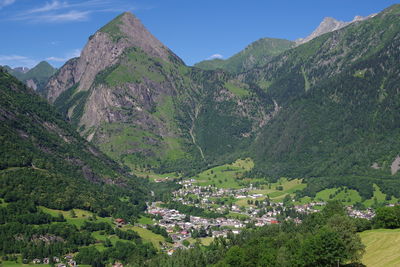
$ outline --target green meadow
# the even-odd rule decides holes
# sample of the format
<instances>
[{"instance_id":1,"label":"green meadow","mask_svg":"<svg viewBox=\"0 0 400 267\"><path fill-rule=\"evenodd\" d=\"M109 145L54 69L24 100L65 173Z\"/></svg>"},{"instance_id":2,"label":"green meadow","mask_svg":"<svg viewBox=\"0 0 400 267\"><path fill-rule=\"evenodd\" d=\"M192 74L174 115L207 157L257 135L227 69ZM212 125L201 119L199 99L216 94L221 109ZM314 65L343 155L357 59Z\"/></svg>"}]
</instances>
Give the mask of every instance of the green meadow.
<instances>
[{"instance_id":1,"label":"green meadow","mask_svg":"<svg viewBox=\"0 0 400 267\"><path fill-rule=\"evenodd\" d=\"M369 267L387 267L400 266L400 229L390 230L392 229L378 229L376 230L371 230L360 233L360 236L364 245L366 246L365 253L362 260L362 263Z\"/></svg>"}]
</instances>

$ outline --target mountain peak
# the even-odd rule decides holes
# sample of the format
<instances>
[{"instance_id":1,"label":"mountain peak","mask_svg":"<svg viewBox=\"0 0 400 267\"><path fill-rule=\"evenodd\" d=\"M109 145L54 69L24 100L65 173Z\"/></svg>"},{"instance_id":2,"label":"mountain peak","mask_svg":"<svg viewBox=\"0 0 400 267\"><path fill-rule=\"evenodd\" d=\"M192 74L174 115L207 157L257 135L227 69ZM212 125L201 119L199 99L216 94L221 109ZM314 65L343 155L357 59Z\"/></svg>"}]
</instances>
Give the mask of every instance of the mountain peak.
<instances>
[{"instance_id":1,"label":"mountain peak","mask_svg":"<svg viewBox=\"0 0 400 267\"><path fill-rule=\"evenodd\" d=\"M301 38L295 41L297 45L300 45L310 41L315 38L326 33L335 31L347 26L351 24L352 23L362 21L373 17L377 14L372 14L372 15L365 17L359 16L355 16L353 20L349 22L340 21L332 17L325 17L316 29L310 35L305 38Z\"/></svg>"},{"instance_id":2,"label":"mountain peak","mask_svg":"<svg viewBox=\"0 0 400 267\"><path fill-rule=\"evenodd\" d=\"M80 57L69 61L60 69L58 77L55 77L48 82L47 94L50 102L54 101L61 93L75 84L79 83L77 91L88 91L92 85L97 74L107 68L117 63L120 59L126 49L133 48L140 50L150 57L157 58L167 61L179 62L184 65L182 60L178 57L149 32L137 17L130 12L124 12L99 29L95 34L90 37L88 42L82 51Z\"/></svg>"},{"instance_id":3,"label":"mountain peak","mask_svg":"<svg viewBox=\"0 0 400 267\"><path fill-rule=\"evenodd\" d=\"M128 47L138 47L151 56L161 58L164 60L169 61L171 55L171 51L166 47L155 37L150 33L142 23L135 15L130 12L124 12L111 21L99 30L98 32L106 33L115 43L119 43Z\"/></svg>"}]
</instances>

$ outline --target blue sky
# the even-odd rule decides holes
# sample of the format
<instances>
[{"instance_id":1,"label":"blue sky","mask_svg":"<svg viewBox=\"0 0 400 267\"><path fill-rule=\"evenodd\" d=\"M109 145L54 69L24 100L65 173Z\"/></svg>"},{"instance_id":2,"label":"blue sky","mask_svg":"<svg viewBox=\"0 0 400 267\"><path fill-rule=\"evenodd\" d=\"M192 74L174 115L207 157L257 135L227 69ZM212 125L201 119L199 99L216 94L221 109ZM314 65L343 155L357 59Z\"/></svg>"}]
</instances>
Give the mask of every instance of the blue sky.
<instances>
[{"instance_id":1,"label":"blue sky","mask_svg":"<svg viewBox=\"0 0 400 267\"><path fill-rule=\"evenodd\" d=\"M292 40L309 35L317 27L324 17L330 16L340 20L349 21L357 15L365 16L380 11L398 1L388 0L234 0L75 0L0 0L0 27L1 31L0 54L0 65L21 66L32 67L43 59L59 68L67 59L78 56L91 34L123 11L132 11L153 34L185 61L188 66L217 54L226 58L239 51L252 42L263 37L272 37Z\"/></svg>"}]
</instances>

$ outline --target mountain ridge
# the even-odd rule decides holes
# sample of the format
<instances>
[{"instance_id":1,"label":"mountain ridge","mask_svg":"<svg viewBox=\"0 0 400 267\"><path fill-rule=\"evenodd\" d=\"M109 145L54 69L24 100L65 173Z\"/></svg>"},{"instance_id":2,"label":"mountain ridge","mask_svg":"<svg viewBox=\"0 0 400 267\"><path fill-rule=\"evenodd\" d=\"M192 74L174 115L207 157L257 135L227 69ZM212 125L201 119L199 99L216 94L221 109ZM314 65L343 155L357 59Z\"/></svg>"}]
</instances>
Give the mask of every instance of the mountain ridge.
<instances>
[{"instance_id":1,"label":"mountain ridge","mask_svg":"<svg viewBox=\"0 0 400 267\"><path fill-rule=\"evenodd\" d=\"M300 45L308 42L317 37L322 35L326 33L332 32L343 28L353 23L363 21L372 18L378 14L372 14L370 15L365 17L361 16L355 16L353 20L348 22L340 21L332 17L325 17L321 23L319 25L309 36L295 40L296 45Z\"/></svg>"}]
</instances>

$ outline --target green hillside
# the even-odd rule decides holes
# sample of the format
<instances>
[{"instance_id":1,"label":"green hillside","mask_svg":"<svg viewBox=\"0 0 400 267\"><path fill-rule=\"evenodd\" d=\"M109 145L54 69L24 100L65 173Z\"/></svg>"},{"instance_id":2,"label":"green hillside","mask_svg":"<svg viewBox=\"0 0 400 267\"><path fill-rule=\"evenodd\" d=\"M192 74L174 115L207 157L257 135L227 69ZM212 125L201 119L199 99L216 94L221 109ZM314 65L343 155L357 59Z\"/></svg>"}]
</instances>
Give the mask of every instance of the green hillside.
<instances>
[{"instance_id":1,"label":"green hillside","mask_svg":"<svg viewBox=\"0 0 400 267\"><path fill-rule=\"evenodd\" d=\"M274 57L295 46L295 43L287 40L279 39L267 38L263 38L254 42L238 53L229 58L225 60L217 59L201 61L193 66L206 70L211 70L222 69L234 73L238 73L246 71L256 67L260 67L268 63Z\"/></svg>"},{"instance_id":2,"label":"green hillside","mask_svg":"<svg viewBox=\"0 0 400 267\"><path fill-rule=\"evenodd\" d=\"M245 79L249 83L258 84L262 81L268 81L268 86L262 88L281 108L280 112L265 126L252 148L256 165L254 173L271 177L287 176L294 177L307 177L308 187L305 194L312 196L321 189L344 186L359 191L364 200L373 197L373 183L378 185L384 193L399 197L399 173L391 174L391 164L399 153L400 143L399 113L400 95L398 91L399 77L398 61L400 57L398 49L400 32L398 27L400 6L396 5L388 9L371 19L322 36L277 57L266 67L250 71ZM375 162L377 167L371 168Z\"/></svg>"},{"instance_id":3,"label":"green hillside","mask_svg":"<svg viewBox=\"0 0 400 267\"><path fill-rule=\"evenodd\" d=\"M0 197L9 202L26 200L33 201L35 204L58 209L80 208L106 214L111 214L115 215L120 211L128 216L136 215L143 207L143 201L147 192L141 180L131 177L115 163L79 136L49 104L2 69L0 75L0 116L1 120L0 143L1 150L0 157ZM128 204L119 200L117 196L129 196L135 202ZM128 205L131 210L126 214Z\"/></svg>"},{"instance_id":4,"label":"green hillside","mask_svg":"<svg viewBox=\"0 0 400 267\"><path fill-rule=\"evenodd\" d=\"M30 80L30 85L35 84L33 85L37 87L34 89L41 93L44 89L50 77L56 73L57 69L51 66L48 62L44 61L42 61L34 67L27 72L25 73L19 72L12 69L6 66L5 69L19 80L24 83L26 83Z\"/></svg>"}]
</instances>

